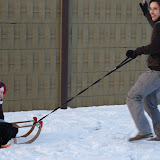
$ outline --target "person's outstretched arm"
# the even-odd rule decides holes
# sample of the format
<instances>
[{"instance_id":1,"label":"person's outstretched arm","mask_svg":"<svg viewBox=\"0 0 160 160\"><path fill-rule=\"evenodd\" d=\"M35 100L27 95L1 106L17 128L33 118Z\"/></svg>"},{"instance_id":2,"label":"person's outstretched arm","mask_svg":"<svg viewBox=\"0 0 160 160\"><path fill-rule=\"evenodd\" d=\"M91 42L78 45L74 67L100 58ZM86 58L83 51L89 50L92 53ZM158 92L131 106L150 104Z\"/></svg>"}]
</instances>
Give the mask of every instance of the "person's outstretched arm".
<instances>
[{"instance_id":1,"label":"person's outstretched arm","mask_svg":"<svg viewBox=\"0 0 160 160\"><path fill-rule=\"evenodd\" d=\"M143 1L142 3L139 3L139 5L144 15L147 19L152 28L154 27L155 23L152 19L152 18L148 9L148 3L144 0Z\"/></svg>"}]
</instances>

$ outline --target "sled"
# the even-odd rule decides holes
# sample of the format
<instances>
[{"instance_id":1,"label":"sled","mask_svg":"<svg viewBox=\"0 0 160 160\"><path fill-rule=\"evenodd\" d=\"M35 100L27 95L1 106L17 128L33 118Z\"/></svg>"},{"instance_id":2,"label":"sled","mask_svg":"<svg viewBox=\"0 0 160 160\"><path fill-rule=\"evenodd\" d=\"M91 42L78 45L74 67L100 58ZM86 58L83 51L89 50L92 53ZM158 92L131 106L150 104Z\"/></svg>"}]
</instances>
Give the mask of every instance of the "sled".
<instances>
[{"instance_id":1,"label":"sled","mask_svg":"<svg viewBox=\"0 0 160 160\"><path fill-rule=\"evenodd\" d=\"M29 144L33 142L37 139L40 134L43 124L43 121L37 121L37 117L33 117L33 120L25 121L16 122L12 122L12 125L15 127L20 129L21 128L31 127L29 131L23 135L16 137L12 140L14 140L14 144ZM18 139L27 137L32 133L35 128L36 126L38 129L38 130L35 136L31 139L25 142L19 143L17 141ZM19 126L22 124L28 123L30 122L34 123L30 125L25 125Z\"/></svg>"}]
</instances>

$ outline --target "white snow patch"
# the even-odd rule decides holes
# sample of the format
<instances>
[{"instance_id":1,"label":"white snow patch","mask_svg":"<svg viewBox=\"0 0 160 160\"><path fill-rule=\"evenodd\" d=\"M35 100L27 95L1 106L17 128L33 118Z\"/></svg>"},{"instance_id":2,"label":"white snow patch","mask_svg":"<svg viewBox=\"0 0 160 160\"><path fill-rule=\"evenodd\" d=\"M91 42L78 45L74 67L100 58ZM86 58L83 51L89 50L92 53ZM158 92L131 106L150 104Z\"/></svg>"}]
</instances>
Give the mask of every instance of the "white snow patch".
<instances>
[{"instance_id":1,"label":"white snow patch","mask_svg":"<svg viewBox=\"0 0 160 160\"><path fill-rule=\"evenodd\" d=\"M0 160L28 160L30 159L37 160L104 160L159 160L160 150L160 142L151 142L144 140L139 141L135 142L128 142L128 138L132 136L137 134L137 130L131 117L126 105L119 105L115 106L109 106L89 107L72 109L62 110L60 109L56 111L43 120L44 124L40 135L36 141L31 144L11 145L10 148L0 150ZM42 111L34 111L12 112L5 113L5 120L9 122L30 120L35 116L39 119L52 111L40 110ZM18 135L24 134L26 131L26 129L20 129ZM152 122L147 115L150 123ZM12 139L9 143L13 143Z\"/></svg>"}]
</instances>

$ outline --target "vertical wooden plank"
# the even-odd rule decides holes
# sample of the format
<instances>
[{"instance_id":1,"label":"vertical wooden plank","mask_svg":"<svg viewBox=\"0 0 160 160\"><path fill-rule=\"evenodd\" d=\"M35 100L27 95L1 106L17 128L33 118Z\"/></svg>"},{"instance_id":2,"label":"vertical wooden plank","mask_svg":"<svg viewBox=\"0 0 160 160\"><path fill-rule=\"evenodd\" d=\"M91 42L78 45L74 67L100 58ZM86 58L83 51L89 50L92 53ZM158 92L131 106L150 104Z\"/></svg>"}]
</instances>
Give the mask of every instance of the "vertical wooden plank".
<instances>
[{"instance_id":1,"label":"vertical wooden plank","mask_svg":"<svg viewBox=\"0 0 160 160\"><path fill-rule=\"evenodd\" d=\"M3 0L0 0L0 19L2 22L3 14Z\"/></svg>"},{"instance_id":2,"label":"vertical wooden plank","mask_svg":"<svg viewBox=\"0 0 160 160\"><path fill-rule=\"evenodd\" d=\"M4 22L8 21L8 0L1 0L2 4L1 2L2 6L2 10L1 8L2 12L2 21Z\"/></svg>"},{"instance_id":3,"label":"vertical wooden plank","mask_svg":"<svg viewBox=\"0 0 160 160\"><path fill-rule=\"evenodd\" d=\"M131 11L131 16L130 19L131 19L131 23L134 23L137 20L137 14L134 14L137 13L137 7L139 7L139 4L137 3L135 4L135 2L134 1L129 1L131 5L130 6L131 6L130 11ZM137 4L137 5L136 5Z\"/></svg>"},{"instance_id":4,"label":"vertical wooden plank","mask_svg":"<svg viewBox=\"0 0 160 160\"><path fill-rule=\"evenodd\" d=\"M55 40L56 47L54 48L60 48L60 42L59 44L60 40L60 35L59 34L60 32L60 28L59 24L56 24L55 27L55 38L56 42Z\"/></svg>"},{"instance_id":5,"label":"vertical wooden plank","mask_svg":"<svg viewBox=\"0 0 160 160\"><path fill-rule=\"evenodd\" d=\"M33 16L33 9L34 5L32 0L25 0L25 3L26 7L25 5L26 9L26 14L25 21L32 22ZM22 18L21 20L23 20Z\"/></svg>"},{"instance_id":6,"label":"vertical wooden plank","mask_svg":"<svg viewBox=\"0 0 160 160\"><path fill-rule=\"evenodd\" d=\"M94 72L94 67L95 69L94 64L94 49L87 49L88 59L89 63L88 64L88 72L90 73Z\"/></svg>"},{"instance_id":7,"label":"vertical wooden plank","mask_svg":"<svg viewBox=\"0 0 160 160\"><path fill-rule=\"evenodd\" d=\"M70 11L69 16L70 16L69 20L72 20L71 24L77 24L78 18L78 0L70 0L69 3L70 1L69 6L70 10L69 8Z\"/></svg>"},{"instance_id":8,"label":"vertical wooden plank","mask_svg":"<svg viewBox=\"0 0 160 160\"><path fill-rule=\"evenodd\" d=\"M14 1L8 1L8 20L11 21L14 19Z\"/></svg>"},{"instance_id":9,"label":"vertical wooden plank","mask_svg":"<svg viewBox=\"0 0 160 160\"><path fill-rule=\"evenodd\" d=\"M126 47L127 39L127 33L126 28L126 24L121 24L120 27L121 25L120 29L120 33L119 40L120 44L119 42L120 47Z\"/></svg>"},{"instance_id":10,"label":"vertical wooden plank","mask_svg":"<svg viewBox=\"0 0 160 160\"><path fill-rule=\"evenodd\" d=\"M39 95L43 97L45 97L43 96L49 97L49 76L43 75L39 77Z\"/></svg>"},{"instance_id":11,"label":"vertical wooden plank","mask_svg":"<svg viewBox=\"0 0 160 160\"><path fill-rule=\"evenodd\" d=\"M94 23L98 24L99 22L100 24L100 1L95 0L94 4L95 2L95 10L94 13L95 11L94 18Z\"/></svg>"},{"instance_id":12,"label":"vertical wooden plank","mask_svg":"<svg viewBox=\"0 0 160 160\"><path fill-rule=\"evenodd\" d=\"M31 77L32 81L32 98L35 99L39 96L39 89L38 91L39 87L38 77L39 78L36 74Z\"/></svg>"},{"instance_id":13,"label":"vertical wooden plank","mask_svg":"<svg viewBox=\"0 0 160 160\"><path fill-rule=\"evenodd\" d=\"M39 4L38 0L35 0L31 3L33 3L33 18L34 22L38 22L39 20Z\"/></svg>"},{"instance_id":14,"label":"vertical wooden plank","mask_svg":"<svg viewBox=\"0 0 160 160\"><path fill-rule=\"evenodd\" d=\"M76 61L75 59L76 67L76 71L78 72L82 72L83 70L83 62L84 64L83 58L83 54L82 50L78 50L78 52L76 52Z\"/></svg>"},{"instance_id":15,"label":"vertical wooden plank","mask_svg":"<svg viewBox=\"0 0 160 160\"><path fill-rule=\"evenodd\" d=\"M100 74L99 72L100 76L101 76L105 75L103 74L104 70L104 65L105 67L104 63L105 59L105 49L101 49L99 52L99 59L98 57L99 65L99 70Z\"/></svg>"},{"instance_id":16,"label":"vertical wooden plank","mask_svg":"<svg viewBox=\"0 0 160 160\"><path fill-rule=\"evenodd\" d=\"M13 7L14 12L14 16L13 21L15 22L20 21L20 15L21 17L20 10L21 4L21 0L14 0L14 5L13 3L14 7L13 5L14 9Z\"/></svg>"},{"instance_id":17,"label":"vertical wooden plank","mask_svg":"<svg viewBox=\"0 0 160 160\"><path fill-rule=\"evenodd\" d=\"M142 37L142 32L140 31L143 31L139 28L141 28L141 25L137 24L136 27L136 41L135 45L137 45L134 47L140 46L138 47L142 46L142 39L141 41Z\"/></svg>"},{"instance_id":18,"label":"vertical wooden plank","mask_svg":"<svg viewBox=\"0 0 160 160\"><path fill-rule=\"evenodd\" d=\"M32 38L32 48L38 48L38 37L39 39L38 35L39 37L38 32L38 25L37 24L33 24L32 26L31 24L31 32L32 36L31 34Z\"/></svg>"},{"instance_id":19,"label":"vertical wooden plank","mask_svg":"<svg viewBox=\"0 0 160 160\"><path fill-rule=\"evenodd\" d=\"M44 24L40 25L38 25L38 34L37 32L38 38L38 44L39 48L45 48L45 42L46 44L45 39L45 31Z\"/></svg>"},{"instance_id":20,"label":"vertical wooden plank","mask_svg":"<svg viewBox=\"0 0 160 160\"><path fill-rule=\"evenodd\" d=\"M50 21L52 22L56 21L54 22L57 22L57 15L56 17L57 11L56 13L57 10L57 6L56 8L57 4L57 1L59 0L56 0L52 1L54 0L49 0L50 8ZM59 5L59 7L60 7L60 6Z\"/></svg>"},{"instance_id":21,"label":"vertical wooden plank","mask_svg":"<svg viewBox=\"0 0 160 160\"><path fill-rule=\"evenodd\" d=\"M106 47L106 44L104 43L105 41L105 37L104 24L99 24L99 47L103 47L101 48Z\"/></svg>"},{"instance_id":22,"label":"vertical wooden plank","mask_svg":"<svg viewBox=\"0 0 160 160\"><path fill-rule=\"evenodd\" d=\"M110 27L110 47L115 47L116 45L116 25L115 24L111 24Z\"/></svg>"},{"instance_id":23,"label":"vertical wooden plank","mask_svg":"<svg viewBox=\"0 0 160 160\"><path fill-rule=\"evenodd\" d=\"M11 24L9 24L8 27L9 28L8 31L8 44L10 49L16 48L15 47L15 37L14 33L15 29L15 26ZM17 37L16 36L16 38L17 38Z\"/></svg>"},{"instance_id":24,"label":"vertical wooden plank","mask_svg":"<svg viewBox=\"0 0 160 160\"><path fill-rule=\"evenodd\" d=\"M47 2L43 0L39 0L38 3L38 9L39 21L44 22L45 20L45 2Z\"/></svg>"},{"instance_id":25,"label":"vertical wooden plank","mask_svg":"<svg viewBox=\"0 0 160 160\"><path fill-rule=\"evenodd\" d=\"M72 39L71 43L73 44L70 44L70 47L73 48L77 48L78 46L78 25L76 24L72 24L71 29L72 27Z\"/></svg>"},{"instance_id":26,"label":"vertical wooden plank","mask_svg":"<svg viewBox=\"0 0 160 160\"><path fill-rule=\"evenodd\" d=\"M105 14L105 19L106 23L110 23L111 15L111 1L106 1L105 4L105 11L106 9Z\"/></svg>"},{"instance_id":27,"label":"vertical wooden plank","mask_svg":"<svg viewBox=\"0 0 160 160\"><path fill-rule=\"evenodd\" d=\"M93 36L94 40L94 47L98 47L99 41L99 31L98 24L94 24L94 38Z\"/></svg>"},{"instance_id":28,"label":"vertical wooden plank","mask_svg":"<svg viewBox=\"0 0 160 160\"><path fill-rule=\"evenodd\" d=\"M1 42L2 46L0 47L3 49L8 49L9 47L9 45L8 36L7 36L9 31L8 28L8 24L2 24L1 33L2 34L1 37L2 37L1 40L2 44Z\"/></svg>"},{"instance_id":29,"label":"vertical wooden plank","mask_svg":"<svg viewBox=\"0 0 160 160\"><path fill-rule=\"evenodd\" d=\"M45 54L44 50L39 50L39 52L38 50L36 54L38 55L38 72L40 73L44 73L45 71Z\"/></svg>"},{"instance_id":30,"label":"vertical wooden plank","mask_svg":"<svg viewBox=\"0 0 160 160\"><path fill-rule=\"evenodd\" d=\"M116 21L116 0L112 0L110 3L110 8L109 9L111 10L110 17L110 23L115 23Z\"/></svg>"},{"instance_id":31,"label":"vertical wooden plank","mask_svg":"<svg viewBox=\"0 0 160 160\"><path fill-rule=\"evenodd\" d=\"M94 47L94 25L88 25L89 29L88 30L88 47L90 48Z\"/></svg>"},{"instance_id":32,"label":"vertical wooden plank","mask_svg":"<svg viewBox=\"0 0 160 160\"><path fill-rule=\"evenodd\" d=\"M50 47L52 48L56 48L56 42L57 44L56 39L56 25L52 24L50 26Z\"/></svg>"},{"instance_id":33,"label":"vertical wooden plank","mask_svg":"<svg viewBox=\"0 0 160 160\"><path fill-rule=\"evenodd\" d=\"M44 32L45 36L45 48L50 48L50 29L49 25L46 25L45 23L44 28L44 30L45 34Z\"/></svg>"},{"instance_id":34,"label":"vertical wooden plank","mask_svg":"<svg viewBox=\"0 0 160 160\"><path fill-rule=\"evenodd\" d=\"M79 0L78 1L78 23L82 23L83 19L83 13L84 15L83 10L83 2L84 0L79 1Z\"/></svg>"},{"instance_id":35,"label":"vertical wooden plank","mask_svg":"<svg viewBox=\"0 0 160 160\"><path fill-rule=\"evenodd\" d=\"M21 52L20 51L16 51L15 54L14 52L11 54L14 54L14 62L13 61L14 65L14 69L16 75L16 73L21 73Z\"/></svg>"},{"instance_id":36,"label":"vertical wooden plank","mask_svg":"<svg viewBox=\"0 0 160 160\"><path fill-rule=\"evenodd\" d=\"M89 21L89 4L88 0L86 1L84 0L83 3L83 23L88 23Z\"/></svg>"},{"instance_id":37,"label":"vertical wooden plank","mask_svg":"<svg viewBox=\"0 0 160 160\"><path fill-rule=\"evenodd\" d=\"M88 0L89 4L88 3L89 7L88 5L89 9L89 21L90 23L94 23L95 21L94 22L95 12L95 0ZM91 26L90 24L89 26Z\"/></svg>"},{"instance_id":38,"label":"vertical wooden plank","mask_svg":"<svg viewBox=\"0 0 160 160\"><path fill-rule=\"evenodd\" d=\"M121 35L120 30L121 28L121 24L116 24L118 25L114 25L116 26L115 29L115 47L121 47L120 42L121 44L121 38L120 40Z\"/></svg>"},{"instance_id":39,"label":"vertical wooden plank","mask_svg":"<svg viewBox=\"0 0 160 160\"><path fill-rule=\"evenodd\" d=\"M80 24L78 26L78 41L77 39L78 43L78 48L82 48L83 44L82 38L83 32L83 26L84 25Z\"/></svg>"},{"instance_id":40,"label":"vertical wooden plank","mask_svg":"<svg viewBox=\"0 0 160 160\"><path fill-rule=\"evenodd\" d=\"M36 53L38 52L34 50L33 53L32 57L33 55L33 73L38 74L39 70L39 62L40 61L39 57L40 59L39 54Z\"/></svg>"},{"instance_id":41,"label":"vertical wooden plank","mask_svg":"<svg viewBox=\"0 0 160 160\"><path fill-rule=\"evenodd\" d=\"M127 24L126 25L126 46L128 47L132 47L131 37L132 33L131 32L132 30L131 25Z\"/></svg>"},{"instance_id":42,"label":"vertical wooden plank","mask_svg":"<svg viewBox=\"0 0 160 160\"><path fill-rule=\"evenodd\" d=\"M20 40L20 48L22 49L26 49L26 24L19 24Z\"/></svg>"},{"instance_id":43,"label":"vertical wooden plank","mask_svg":"<svg viewBox=\"0 0 160 160\"><path fill-rule=\"evenodd\" d=\"M110 46L111 40L110 42L111 34L110 35L111 30L110 32L111 28L110 24L105 24L105 35L104 39L105 37L106 47L109 48Z\"/></svg>"},{"instance_id":44,"label":"vertical wooden plank","mask_svg":"<svg viewBox=\"0 0 160 160\"><path fill-rule=\"evenodd\" d=\"M83 39L83 47L86 48L87 48L88 44L88 24L84 24L83 27L83 33L82 31L83 35L82 37Z\"/></svg>"},{"instance_id":45,"label":"vertical wooden plank","mask_svg":"<svg viewBox=\"0 0 160 160\"><path fill-rule=\"evenodd\" d=\"M83 88L84 89L91 85L93 83L92 78L93 75L88 72L89 73L85 73L83 78L81 79L86 82L85 83L85 84ZM84 92L84 96L85 96L89 97L94 95L93 89L91 86L86 92L86 96Z\"/></svg>"},{"instance_id":46,"label":"vertical wooden plank","mask_svg":"<svg viewBox=\"0 0 160 160\"><path fill-rule=\"evenodd\" d=\"M128 19L127 14L126 14L128 9L126 3L127 5L127 1L129 0L123 0L123 3L122 5L122 1L121 3L120 1L121 7L121 23L127 23L125 22L129 20ZM124 6L123 4L125 4Z\"/></svg>"},{"instance_id":47,"label":"vertical wooden plank","mask_svg":"<svg viewBox=\"0 0 160 160\"><path fill-rule=\"evenodd\" d=\"M71 84L71 93L70 97L71 97L75 96L77 92L76 91L76 80L77 78L75 74L72 74L71 79L72 79ZM74 105L75 101L72 101L72 105Z\"/></svg>"},{"instance_id":48,"label":"vertical wooden plank","mask_svg":"<svg viewBox=\"0 0 160 160\"><path fill-rule=\"evenodd\" d=\"M16 24L11 26L14 26L14 30L12 32L14 36L13 38L15 39L13 39L14 43L12 44L13 48L20 49L21 49L21 45L19 44L21 44L20 37L20 33L19 28L20 30L19 24Z\"/></svg>"},{"instance_id":49,"label":"vertical wooden plank","mask_svg":"<svg viewBox=\"0 0 160 160\"><path fill-rule=\"evenodd\" d=\"M46 50L48 51L45 50L43 54L45 54L45 66L44 67L45 73L54 73L56 66L55 68L54 57L53 58L52 54L51 50Z\"/></svg>"},{"instance_id":50,"label":"vertical wooden plank","mask_svg":"<svg viewBox=\"0 0 160 160\"><path fill-rule=\"evenodd\" d=\"M22 59L21 60L21 65L22 73L31 74L32 74L33 70L33 54L29 52L31 51L24 50L23 53L21 52Z\"/></svg>"},{"instance_id":51,"label":"vertical wooden plank","mask_svg":"<svg viewBox=\"0 0 160 160\"><path fill-rule=\"evenodd\" d=\"M9 70L8 57L8 51L2 51L1 53L3 57L2 65L2 69L3 73L2 71L3 75L4 73L8 74ZM3 52L3 53L2 54L2 52Z\"/></svg>"},{"instance_id":52,"label":"vertical wooden plank","mask_svg":"<svg viewBox=\"0 0 160 160\"><path fill-rule=\"evenodd\" d=\"M27 24L26 25L26 49L28 49L32 47L32 38L31 25Z\"/></svg>"},{"instance_id":53,"label":"vertical wooden plank","mask_svg":"<svg viewBox=\"0 0 160 160\"><path fill-rule=\"evenodd\" d=\"M99 1L100 5L100 23L105 23L105 7L104 3L105 5L105 0L101 0Z\"/></svg>"},{"instance_id":54,"label":"vertical wooden plank","mask_svg":"<svg viewBox=\"0 0 160 160\"><path fill-rule=\"evenodd\" d=\"M18 100L20 96L22 99L25 98L26 93L25 95L26 86L25 83L26 85L26 76L18 75L20 76L15 76L14 79L14 96L15 100Z\"/></svg>"}]
</instances>

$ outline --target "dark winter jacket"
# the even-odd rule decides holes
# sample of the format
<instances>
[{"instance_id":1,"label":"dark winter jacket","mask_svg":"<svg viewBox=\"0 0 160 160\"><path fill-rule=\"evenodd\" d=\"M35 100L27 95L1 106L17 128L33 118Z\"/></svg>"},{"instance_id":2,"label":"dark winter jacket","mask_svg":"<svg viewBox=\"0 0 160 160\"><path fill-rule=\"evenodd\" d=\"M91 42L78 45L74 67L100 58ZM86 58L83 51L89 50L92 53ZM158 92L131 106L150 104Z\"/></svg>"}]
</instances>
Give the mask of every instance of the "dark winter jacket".
<instances>
[{"instance_id":1,"label":"dark winter jacket","mask_svg":"<svg viewBox=\"0 0 160 160\"><path fill-rule=\"evenodd\" d=\"M160 17L156 22L152 21L151 15L149 14L147 14L145 15L150 24L153 28L151 40L151 43L148 45L140 47L137 48L136 51L138 54L139 55L143 54L148 55L147 64L149 69L150 68L152 70L160 71Z\"/></svg>"},{"instance_id":2,"label":"dark winter jacket","mask_svg":"<svg viewBox=\"0 0 160 160\"><path fill-rule=\"evenodd\" d=\"M0 119L3 119L4 121L4 116L2 106L2 104L0 104Z\"/></svg>"}]
</instances>

